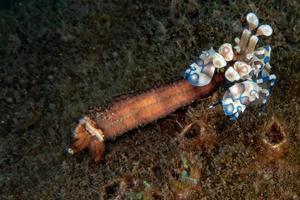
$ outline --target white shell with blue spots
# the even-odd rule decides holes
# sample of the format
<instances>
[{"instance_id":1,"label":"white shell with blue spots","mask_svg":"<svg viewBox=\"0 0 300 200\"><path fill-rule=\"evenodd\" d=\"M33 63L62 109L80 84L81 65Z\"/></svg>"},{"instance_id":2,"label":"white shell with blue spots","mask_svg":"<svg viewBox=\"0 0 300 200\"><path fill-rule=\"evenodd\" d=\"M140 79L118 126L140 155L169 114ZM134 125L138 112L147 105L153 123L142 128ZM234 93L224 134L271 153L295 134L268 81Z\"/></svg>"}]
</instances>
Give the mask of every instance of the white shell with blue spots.
<instances>
[{"instance_id":1,"label":"white shell with blue spots","mask_svg":"<svg viewBox=\"0 0 300 200\"><path fill-rule=\"evenodd\" d=\"M222 104L225 115L230 117L231 120L236 120L251 102L255 101L261 97L263 98L262 105L260 109L262 111L270 95L275 84L276 78L275 74L270 74L271 67L270 62L271 48L270 46L266 46L255 49L258 39L261 35L270 36L274 30L268 25L264 25L258 26L259 21L257 17L254 13L250 13L247 15L248 29L243 30L241 38L235 38L236 45L233 51L231 44L227 43L223 44L219 50L219 54L213 50L213 48L203 52L200 56L201 59L190 65L184 74L184 78L191 84L195 86L204 86L210 83L216 70L224 70L222 69L217 69L225 67L225 77L231 85L225 93L223 99L217 103L214 103L210 108L214 107L218 104ZM269 82L269 87L266 89L258 85L265 82ZM224 53L222 49L228 47ZM232 53L229 57L227 54Z\"/></svg>"}]
</instances>

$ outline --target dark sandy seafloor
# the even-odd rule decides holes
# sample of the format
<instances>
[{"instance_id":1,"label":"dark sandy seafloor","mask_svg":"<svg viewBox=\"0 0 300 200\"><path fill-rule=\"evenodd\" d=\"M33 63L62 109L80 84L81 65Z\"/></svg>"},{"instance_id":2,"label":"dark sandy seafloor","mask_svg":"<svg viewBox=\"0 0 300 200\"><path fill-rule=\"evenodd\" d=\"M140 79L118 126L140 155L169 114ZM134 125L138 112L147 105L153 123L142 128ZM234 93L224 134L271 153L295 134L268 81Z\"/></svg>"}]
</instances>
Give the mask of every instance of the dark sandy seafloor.
<instances>
[{"instance_id":1,"label":"dark sandy seafloor","mask_svg":"<svg viewBox=\"0 0 300 200\"><path fill-rule=\"evenodd\" d=\"M1 83L0 118L0 199L300 199L300 85L300 2L296 0L230 1L212 1L180 0L164 1L68 0L0 0L0 79ZM220 108L213 110L207 108L212 101L222 97L224 88L205 100L199 101L164 118L134 130L108 143L104 160L100 165L91 162L87 151L75 157L66 156L65 150L71 143L73 130L78 121L90 107L107 104L116 96L124 94L138 94L149 89L180 79L180 72L198 56L201 51L213 47L217 48L225 42L233 43L234 37L240 36L246 13L251 11L257 13L261 22L271 24L274 31L273 36L262 41L273 47L271 63L273 72L279 79L264 113L259 117L256 106L249 107L236 122L230 122L223 114ZM178 136L189 123L195 123L183 137Z\"/></svg>"}]
</instances>

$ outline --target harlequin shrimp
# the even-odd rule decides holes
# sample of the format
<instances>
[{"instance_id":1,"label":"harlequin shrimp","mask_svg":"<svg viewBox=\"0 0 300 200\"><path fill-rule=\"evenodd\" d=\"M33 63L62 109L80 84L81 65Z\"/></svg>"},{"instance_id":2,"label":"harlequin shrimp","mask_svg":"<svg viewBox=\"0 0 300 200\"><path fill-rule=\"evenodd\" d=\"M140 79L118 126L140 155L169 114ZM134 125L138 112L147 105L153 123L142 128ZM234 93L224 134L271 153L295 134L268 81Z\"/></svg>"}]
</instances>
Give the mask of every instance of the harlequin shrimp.
<instances>
[{"instance_id":1,"label":"harlequin shrimp","mask_svg":"<svg viewBox=\"0 0 300 200\"><path fill-rule=\"evenodd\" d=\"M191 84L195 86L204 86L210 83L216 70L221 71L225 71L225 77L231 85L225 93L222 100L211 105L210 108L212 108L221 103L225 115L230 117L231 120L236 120L251 102L258 100L262 95L262 105L259 111L263 111L265 104L266 104L274 86L276 80L276 76L270 73L271 67L270 62L271 46L266 46L255 49L258 42L258 37L263 36L271 36L273 31L270 25L260 25L258 28L259 22L257 16L253 13L249 13L246 17L249 27L243 30L241 38L235 38L236 45L232 49L232 45L228 43L221 45L217 53L212 47L210 50L202 52L200 59L190 65L184 74L184 78ZM269 81L269 88L265 89L260 85Z\"/></svg>"},{"instance_id":2,"label":"harlequin shrimp","mask_svg":"<svg viewBox=\"0 0 300 200\"><path fill-rule=\"evenodd\" d=\"M138 126L155 120L163 117L186 105L212 94L226 79L230 86L225 93L222 100L212 105L211 107L221 104L223 108L225 115L229 116L231 120L236 120L249 104L263 96L263 105L265 105L275 83L276 76L270 74L271 67L270 62L271 47L267 46L255 49L259 36L270 36L272 33L272 28L268 25L262 25L258 27L258 18L252 13L247 14L247 20L249 27L243 31L241 38L235 38L236 46L232 47L229 43L222 44L217 52L212 48L202 53L197 61L191 64L184 74L186 80L182 80L160 87L142 93L134 96L114 101L110 104L104 107L94 106L79 122L74 131L74 141L72 145L68 150L70 154L75 155L85 149L89 149L91 156L95 162L100 162L103 157L105 149L105 141L113 139ZM270 82L270 86L267 90L261 86L266 82Z\"/></svg>"}]
</instances>

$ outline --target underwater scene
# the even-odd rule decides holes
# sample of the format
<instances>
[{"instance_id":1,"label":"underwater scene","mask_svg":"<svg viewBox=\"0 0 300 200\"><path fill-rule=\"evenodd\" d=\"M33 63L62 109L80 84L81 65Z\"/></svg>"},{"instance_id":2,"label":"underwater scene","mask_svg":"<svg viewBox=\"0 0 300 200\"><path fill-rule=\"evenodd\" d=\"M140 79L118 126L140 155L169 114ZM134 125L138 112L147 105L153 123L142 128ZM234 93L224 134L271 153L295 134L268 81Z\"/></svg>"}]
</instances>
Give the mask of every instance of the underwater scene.
<instances>
[{"instance_id":1,"label":"underwater scene","mask_svg":"<svg viewBox=\"0 0 300 200\"><path fill-rule=\"evenodd\" d=\"M269 0L255 1L222 0L218 1L206 0L0 0L0 134L0 199L55 199L148 200L265 199L276 200L287 199L300 200L300 0Z\"/></svg>"}]
</instances>

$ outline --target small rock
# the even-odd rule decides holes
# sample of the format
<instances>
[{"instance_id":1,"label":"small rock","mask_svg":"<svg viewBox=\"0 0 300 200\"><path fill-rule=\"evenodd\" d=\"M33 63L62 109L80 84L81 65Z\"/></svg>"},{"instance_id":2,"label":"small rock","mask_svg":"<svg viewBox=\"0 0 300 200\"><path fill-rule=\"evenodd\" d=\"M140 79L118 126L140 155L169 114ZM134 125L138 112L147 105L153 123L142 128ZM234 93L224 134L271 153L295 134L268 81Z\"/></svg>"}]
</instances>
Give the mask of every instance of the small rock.
<instances>
[{"instance_id":1,"label":"small rock","mask_svg":"<svg viewBox=\"0 0 300 200\"><path fill-rule=\"evenodd\" d=\"M118 57L118 53L117 52L113 52L112 54L114 58L117 58Z\"/></svg>"},{"instance_id":2,"label":"small rock","mask_svg":"<svg viewBox=\"0 0 300 200\"><path fill-rule=\"evenodd\" d=\"M9 97L7 97L6 100L8 103L13 103L13 98Z\"/></svg>"}]
</instances>

